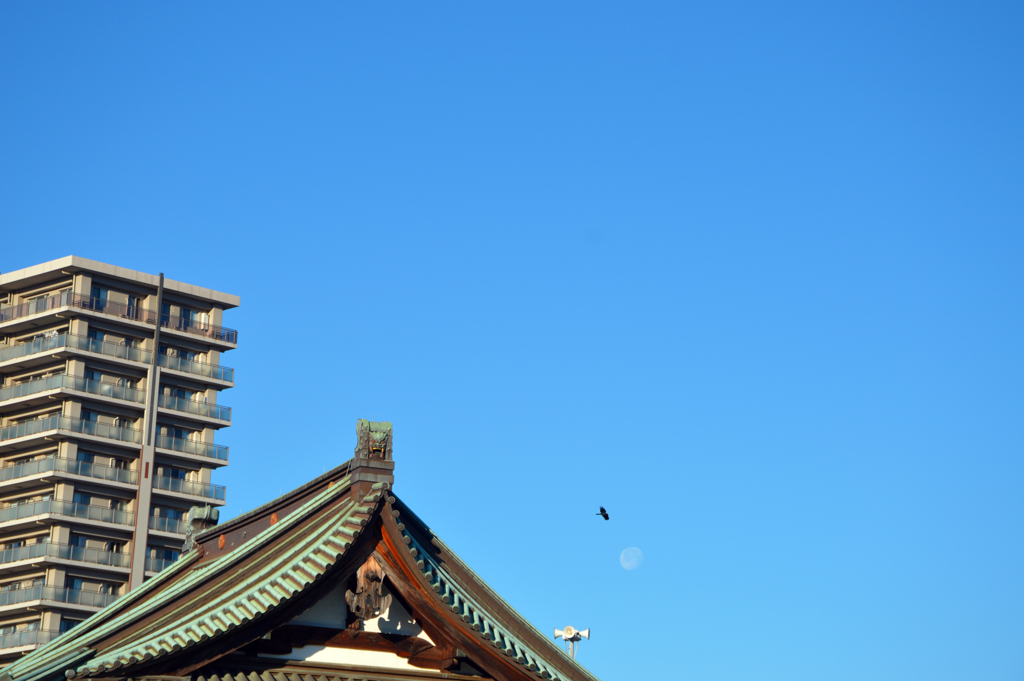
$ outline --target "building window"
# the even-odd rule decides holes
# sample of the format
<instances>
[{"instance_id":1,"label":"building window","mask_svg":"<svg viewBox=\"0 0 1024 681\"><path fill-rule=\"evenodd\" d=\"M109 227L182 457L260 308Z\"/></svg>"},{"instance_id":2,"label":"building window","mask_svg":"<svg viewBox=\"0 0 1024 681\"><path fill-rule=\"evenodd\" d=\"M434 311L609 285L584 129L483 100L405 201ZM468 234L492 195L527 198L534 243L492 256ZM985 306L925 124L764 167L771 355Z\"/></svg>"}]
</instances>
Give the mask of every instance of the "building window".
<instances>
[{"instance_id":1,"label":"building window","mask_svg":"<svg viewBox=\"0 0 1024 681\"><path fill-rule=\"evenodd\" d=\"M101 311L105 310L108 294L108 290L93 284L91 293L92 295L92 305L94 310Z\"/></svg>"},{"instance_id":2,"label":"building window","mask_svg":"<svg viewBox=\"0 0 1024 681\"><path fill-rule=\"evenodd\" d=\"M59 629L60 633L64 633L70 630L76 626L82 621L78 620L72 620L62 617L59 625Z\"/></svg>"},{"instance_id":3,"label":"building window","mask_svg":"<svg viewBox=\"0 0 1024 681\"><path fill-rule=\"evenodd\" d=\"M128 302L127 315L129 318L138 319L139 301L139 297L132 295L128 295Z\"/></svg>"}]
</instances>

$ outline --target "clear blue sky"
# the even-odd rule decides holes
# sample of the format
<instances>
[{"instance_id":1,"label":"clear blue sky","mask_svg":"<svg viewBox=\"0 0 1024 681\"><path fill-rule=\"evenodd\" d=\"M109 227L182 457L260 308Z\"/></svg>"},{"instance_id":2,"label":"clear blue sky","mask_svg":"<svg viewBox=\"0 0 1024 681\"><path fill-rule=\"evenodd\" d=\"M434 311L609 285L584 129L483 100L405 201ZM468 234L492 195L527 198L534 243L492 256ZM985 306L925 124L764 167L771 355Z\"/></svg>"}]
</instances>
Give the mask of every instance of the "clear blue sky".
<instances>
[{"instance_id":1,"label":"clear blue sky","mask_svg":"<svg viewBox=\"0 0 1024 681\"><path fill-rule=\"evenodd\" d=\"M1024 6L1019 3L672 3L574 3L87 4L6 2L0 6L0 265L3 272L73 253L241 295L243 307L226 315L242 344L223 361L238 370L237 386L221 400L235 409L231 466L215 477L228 488L227 518L253 507L351 457L358 416L395 422L396 491L542 632L569 624L594 629L579 658L604 681L638 677L723 680L1020 679L1024 671L1022 385ZM623 570L618 554L633 545L646 555L638 570Z\"/></svg>"}]
</instances>

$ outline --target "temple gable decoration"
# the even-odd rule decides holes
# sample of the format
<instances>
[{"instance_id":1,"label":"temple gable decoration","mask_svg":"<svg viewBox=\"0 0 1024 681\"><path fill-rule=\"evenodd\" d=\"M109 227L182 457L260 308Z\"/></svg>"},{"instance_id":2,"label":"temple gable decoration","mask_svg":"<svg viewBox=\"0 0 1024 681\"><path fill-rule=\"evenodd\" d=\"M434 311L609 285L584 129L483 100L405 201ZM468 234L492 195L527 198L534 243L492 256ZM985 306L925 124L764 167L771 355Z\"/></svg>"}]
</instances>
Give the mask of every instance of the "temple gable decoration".
<instances>
[{"instance_id":1,"label":"temple gable decoration","mask_svg":"<svg viewBox=\"0 0 1024 681\"><path fill-rule=\"evenodd\" d=\"M347 590L345 598L350 610L361 623L367 619L381 616L390 607L392 596L383 594L383 585L384 575L381 567L371 555L358 569L356 573L357 585L356 591Z\"/></svg>"},{"instance_id":2,"label":"temple gable decoration","mask_svg":"<svg viewBox=\"0 0 1024 681\"><path fill-rule=\"evenodd\" d=\"M500 598L392 492L391 425L358 421L356 458L263 506L227 522L201 531L197 512L193 547L169 568L65 634L2 671L0 681L128 681L206 681L259 677L265 681L300 678L401 680L436 678L508 681L543 679L559 681L598 681Z\"/></svg>"}]
</instances>

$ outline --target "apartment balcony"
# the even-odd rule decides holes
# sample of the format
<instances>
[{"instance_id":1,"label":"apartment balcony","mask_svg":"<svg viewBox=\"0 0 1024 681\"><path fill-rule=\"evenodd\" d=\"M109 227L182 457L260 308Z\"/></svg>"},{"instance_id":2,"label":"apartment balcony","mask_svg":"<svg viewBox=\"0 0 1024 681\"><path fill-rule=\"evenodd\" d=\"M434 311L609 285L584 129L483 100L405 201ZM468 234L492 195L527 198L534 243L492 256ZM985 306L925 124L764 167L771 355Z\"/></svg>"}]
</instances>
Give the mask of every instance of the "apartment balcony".
<instances>
[{"instance_id":1,"label":"apartment balcony","mask_svg":"<svg viewBox=\"0 0 1024 681\"><path fill-rule=\"evenodd\" d=\"M192 415L198 417L203 420L217 422L213 425L230 425L231 417L231 408L223 405L207 404L187 399L160 394L157 403L159 408Z\"/></svg>"},{"instance_id":2,"label":"apartment balcony","mask_svg":"<svg viewBox=\"0 0 1024 681\"><path fill-rule=\"evenodd\" d=\"M145 405L145 395L143 391L134 388L63 374L56 375L0 389L0 403L17 400L21 402L31 402L58 392L74 392L133 403L135 405Z\"/></svg>"},{"instance_id":3,"label":"apartment balcony","mask_svg":"<svg viewBox=\"0 0 1024 681\"><path fill-rule=\"evenodd\" d=\"M38 601L51 602L56 604L82 606L89 608L103 608L117 600L120 594L112 594L51 586L35 586L25 588L0 591L0 608L10 606Z\"/></svg>"},{"instance_id":4,"label":"apartment balcony","mask_svg":"<svg viewBox=\"0 0 1024 681\"><path fill-rule=\"evenodd\" d=\"M236 347L238 332L233 329L198 321L192 318L162 314L142 307L111 302L106 299L65 292L0 309L0 327L32 328L34 322L39 322L58 312L100 314L117 318L122 321L155 326L158 322L163 329L176 333L202 337L213 343Z\"/></svg>"},{"instance_id":5,"label":"apartment balcony","mask_svg":"<svg viewBox=\"0 0 1024 681\"><path fill-rule=\"evenodd\" d=\"M157 573L171 566L177 560L154 558L147 558L145 562L145 571L150 572Z\"/></svg>"},{"instance_id":6,"label":"apartment balcony","mask_svg":"<svg viewBox=\"0 0 1024 681\"><path fill-rule=\"evenodd\" d=\"M8 549L0 550L0 564L6 564L23 561L45 559L49 558L54 559L87 563L95 565L124 568L129 568L131 561L130 554L55 543L39 543Z\"/></svg>"},{"instance_id":7,"label":"apartment balcony","mask_svg":"<svg viewBox=\"0 0 1024 681\"><path fill-rule=\"evenodd\" d=\"M225 502L226 488L221 486L156 475L153 479L153 490L161 490L190 495L223 502Z\"/></svg>"},{"instance_id":8,"label":"apartment balcony","mask_svg":"<svg viewBox=\"0 0 1024 681\"><path fill-rule=\"evenodd\" d=\"M157 365L163 368L226 383L234 383L234 369L218 365L198 362L173 355L159 354L157 358Z\"/></svg>"},{"instance_id":9,"label":"apartment balcony","mask_svg":"<svg viewBox=\"0 0 1024 681\"><path fill-rule=\"evenodd\" d=\"M157 531L181 535L186 535L187 523L183 520L157 516L151 516L149 519L149 529Z\"/></svg>"},{"instance_id":10,"label":"apartment balcony","mask_svg":"<svg viewBox=\"0 0 1024 681\"><path fill-rule=\"evenodd\" d=\"M162 453L177 453L201 457L216 462L227 463L229 448L225 446L184 439L163 435L157 435L155 439L155 447L159 450L166 450Z\"/></svg>"},{"instance_id":11,"label":"apartment balcony","mask_svg":"<svg viewBox=\"0 0 1024 681\"><path fill-rule=\"evenodd\" d=\"M55 455L43 458L0 467L0 488L6 491L37 485L39 480L50 480L55 477L76 476L91 478L133 487L138 485L138 471L63 458Z\"/></svg>"},{"instance_id":12,"label":"apartment balcony","mask_svg":"<svg viewBox=\"0 0 1024 681\"><path fill-rule=\"evenodd\" d=\"M78 352L85 352L133 363L136 368L146 368L137 365L149 366L152 362L152 351L66 333L6 347L0 345L0 367L6 363L27 362L37 358L41 361L48 361L52 355L63 356ZM222 384L233 384L234 372L232 368L190 360L173 355L158 354L157 365L165 369L207 379Z\"/></svg>"},{"instance_id":13,"label":"apartment balcony","mask_svg":"<svg viewBox=\"0 0 1024 681\"><path fill-rule=\"evenodd\" d=\"M89 421L55 414L41 418L35 419L0 428L0 450L31 446L38 438L71 437L88 439L99 438L107 442L124 443L134 450L142 444L142 431L94 421ZM174 456L175 453L198 457L212 462L226 464L228 460L229 448L225 446L173 437L166 435L156 435L154 447Z\"/></svg>"},{"instance_id":14,"label":"apartment balcony","mask_svg":"<svg viewBox=\"0 0 1024 681\"><path fill-rule=\"evenodd\" d=\"M48 643L61 635L60 631L38 630L24 631L0 635L0 649L6 653L15 652L7 650L10 649L37 647Z\"/></svg>"},{"instance_id":15,"label":"apartment balcony","mask_svg":"<svg viewBox=\"0 0 1024 681\"><path fill-rule=\"evenodd\" d=\"M142 431L124 427L54 414L0 428L0 449L15 449L31 445L35 440L44 437L64 436L94 438L135 446L131 449L137 449L142 442Z\"/></svg>"},{"instance_id":16,"label":"apartment balcony","mask_svg":"<svg viewBox=\"0 0 1024 681\"><path fill-rule=\"evenodd\" d=\"M0 524L9 523L20 520L32 519L37 522L40 516L59 516L82 520L94 521L132 527L134 523L134 513L110 508L50 499L14 505L0 510Z\"/></svg>"}]
</instances>

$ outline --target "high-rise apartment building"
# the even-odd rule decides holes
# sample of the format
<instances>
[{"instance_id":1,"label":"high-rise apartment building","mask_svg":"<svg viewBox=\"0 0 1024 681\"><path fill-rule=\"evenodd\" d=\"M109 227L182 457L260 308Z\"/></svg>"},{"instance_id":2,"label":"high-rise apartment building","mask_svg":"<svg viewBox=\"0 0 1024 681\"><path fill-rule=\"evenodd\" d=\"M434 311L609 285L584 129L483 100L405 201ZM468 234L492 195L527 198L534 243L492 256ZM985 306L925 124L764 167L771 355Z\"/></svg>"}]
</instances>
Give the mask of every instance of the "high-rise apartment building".
<instances>
[{"instance_id":1,"label":"high-rise apartment building","mask_svg":"<svg viewBox=\"0 0 1024 681\"><path fill-rule=\"evenodd\" d=\"M223 506L226 490L212 482L212 471L228 464L228 448L215 442L215 432L231 424L231 409L219 403L219 391L233 386L234 372L221 364L221 353L237 347L237 332L221 325L223 312L239 305L239 297L73 256L0 275L0 665L45 644L176 560L185 538L185 514L193 505Z\"/></svg>"}]
</instances>

